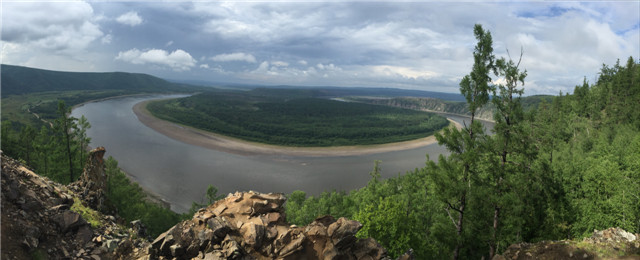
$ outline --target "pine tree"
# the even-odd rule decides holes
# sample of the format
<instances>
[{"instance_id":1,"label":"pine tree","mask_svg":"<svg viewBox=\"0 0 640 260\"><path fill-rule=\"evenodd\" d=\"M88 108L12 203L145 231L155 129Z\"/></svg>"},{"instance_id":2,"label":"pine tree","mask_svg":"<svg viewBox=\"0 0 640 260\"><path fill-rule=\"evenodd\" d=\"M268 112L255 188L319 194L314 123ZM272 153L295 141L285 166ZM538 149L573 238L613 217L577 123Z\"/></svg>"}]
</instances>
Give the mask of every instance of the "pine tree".
<instances>
[{"instance_id":1,"label":"pine tree","mask_svg":"<svg viewBox=\"0 0 640 260\"><path fill-rule=\"evenodd\" d=\"M478 109L487 104L489 100L489 94L492 90L490 72L497 73L494 59L491 33L483 29L481 25L476 24L474 28L474 34L478 42L473 52L474 62L471 73L465 76L460 83L461 94L465 96L471 116L469 125L465 124L462 130L451 128L445 129L442 134L435 134L439 144L445 146L452 154L447 158L441 155L437 164L431 161L427 164L432 171L432 179L438 188L437 194L446 205L445 211L454 225L456 230L457 242L453 251L453 259L460 259L460 251L464 243L463 234L465 227L465 213L473 183L474 175L478 173L478 164L481 153L482 143L487 137L482 125L475 117Z\"/></svg>"},{"instance_id":2,"label":"pine tree","mask_svg":"<svg viewBox=\"0 0 640 260\"><path fill-rule=\"evenodd\" d=\"M58 104L58 108L57 112L59 116L55 123L55 128L61 136L62 140L61 140L65 148L65 156L68 161L69 179L70 183L74 181L73 166L73 155L71 147L72 143L72 129L75 128L75 124L76 118L69 116L71 109L66 105L64 101L60 100Z\"/></svg>"},{"instance_id":3,"label":"pine tree","mask_svg":"<svg viewBox=\"0 0 640 260\"><path fill-rule=\"evenodd\" d=\"M526 71L520 72L519 67L522 57L522 50L517 65L511 58L507 61L503 58L497 60L496 65L500 76L504 77L505 84L497 84L498 94L494 95L492 102L495 106L496 110L494 114L495 125L493 130L495 134L492 138L492 152L497 157L496 164L489 168L489 180L485 183L491 187L491 202L493 209L493 219L491 229L491 236L489 244L489 259L493 258L497 251L498 231L505 198L508 197L509 189L515 186L513 181L519 179L513 175L523 172L529 162L524 162L521 156L531 150L528 146L527 137L523 127L524 115L520 98L524 91L518 84L524 85L524 80L527 75Z\"/></svg>"}]
</instances>

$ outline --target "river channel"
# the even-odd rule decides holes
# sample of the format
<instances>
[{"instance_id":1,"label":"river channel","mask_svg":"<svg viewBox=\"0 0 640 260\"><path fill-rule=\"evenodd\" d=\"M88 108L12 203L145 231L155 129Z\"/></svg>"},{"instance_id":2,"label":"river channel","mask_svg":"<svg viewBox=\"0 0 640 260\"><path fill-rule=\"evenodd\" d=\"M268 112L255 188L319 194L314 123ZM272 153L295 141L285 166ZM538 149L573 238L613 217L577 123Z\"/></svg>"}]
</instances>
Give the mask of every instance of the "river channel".
<instances>
[{"instance_id":1,"label":"river channel","mask_svg":"<svg viewBox=\"0 0 640 260\"><path fill-rule=\"evenodd\" d=\"M170 138L157 132L141 123L131 109L137 103L152 99L181 97L178 95L149 95L117 98L87 103L74 109L71 115L78 118L83 114L93 126L86 132L90 138L92 147L104 146L107 152L106 156L112 156L119 162L119 166L144 188L169 203L173 211L182 212L187 211L193 201L201 201L209 184L216 186L221 194L239 191L279 192L289 193L295 190L305 191L309 195L318 195L323 191L356 189L365 186L369 180L375 160L381 160L382 178L392 177L424 166L427 153L433 159L437 159L438 155L447 153L446 149L436 144L414 149L366 155L331 157L314 157L275 155L240 155L187 144ZM461 123L467 118L459 116L445 115L449 118Z\"/></svg>"}]
</instances>

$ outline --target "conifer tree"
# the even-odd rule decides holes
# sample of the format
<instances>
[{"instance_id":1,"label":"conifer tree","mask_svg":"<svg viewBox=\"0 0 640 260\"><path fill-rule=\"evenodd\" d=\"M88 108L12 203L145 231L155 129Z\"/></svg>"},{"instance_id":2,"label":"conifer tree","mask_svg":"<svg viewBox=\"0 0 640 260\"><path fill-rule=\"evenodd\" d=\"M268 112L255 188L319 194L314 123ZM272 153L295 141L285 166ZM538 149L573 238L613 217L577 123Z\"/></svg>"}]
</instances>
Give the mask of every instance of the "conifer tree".
<instances>
[{"instance_id":1,"label":"conifer tree","mask_svg":"<svg viewBox=\"0 0 640 260\"><path fill-rule=\"evenodd\" d=\"M471 73L465 76L460 83L461 94L465 96L471 116L469 125L465 124L462 130L451 128L445 129L442 134L435 134L439 144L444 146L452 153L448 158L440 155L438 165L431 161L427 164L432 171L432 179L438 188L436 193L445 204L445 210L456 230L457 241L453 251L453 259L460 259L460 251L464 242L465 221L464 217L468 205L470 193L474 185L473 180L478 172L478 165L482 143L487 136L481 123L475 118L478 109L487 104L492 90L490 72L497 73L493 52L491 32L483 30L482 25L476 24L474 28L474 34L478 42L473 52L474 62Z\"/></svg>"},{"instance_id":2,"label":"conifer tree","mask_svg":"<svg viewBox=\"0 0 640 260\"><path fill-rule=\"evenodd\" d=\"M71 109L66 105L64 101L60 100L58 103L58 108L57 112L59 116L56 120L56 128L57 132L61 134L62 142L66 149L65 152L65 159L68 159L69 173L69 181L70 183L74 181L73 166L73 156L71 148L72 136L72 129L75 128L75 124L76 118L69 116Z\"/></svg>"},{"instance_id":3,"label":"conifer tree","mask_svg":"<svg viewBox=\"0 0 640 260\"><path fill-rule=\"evenodd\" d=\"M523 172L530 162L525 160L531 156L522 156L533 149L528 148L528 142L524 140L527 136L521 123L525 120L520 98L524 91L519 85L524 86L524 80L527 75L526 71L520 72L519 67L522 57L522 50L517 65L510 57L508 61L503 58L497 60L496 65L500 76L504 77L504 84L497 84L498 93L494 95L492 101L496 109L494 115L495 124L493 130L495 134L492 138L492 151L496 158L495 165L489 167L487 176L489 180L484 183L491 188L490 194L493 213L493 219L491 226L491 237L489 243L489 259L493 258L497 251L498 231L505 198L512 188L517 186L514 182L518 179L517 175Z\"/></svg>"}]
</instances>

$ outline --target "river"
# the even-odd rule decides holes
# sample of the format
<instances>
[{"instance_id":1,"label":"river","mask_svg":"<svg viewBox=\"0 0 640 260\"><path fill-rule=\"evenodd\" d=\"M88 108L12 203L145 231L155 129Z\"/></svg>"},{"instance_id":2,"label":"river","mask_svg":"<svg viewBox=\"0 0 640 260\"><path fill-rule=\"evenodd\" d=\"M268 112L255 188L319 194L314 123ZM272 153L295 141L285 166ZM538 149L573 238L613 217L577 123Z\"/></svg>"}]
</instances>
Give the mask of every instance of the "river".
<instances>
[{"instance_id":1,"label":"river","mask_svg":"<svg viewBox=\"0 0 640 260\"><path fill-rule=\"evenodd\" d=\"M447 153L446 149L436 144L414 149L366 155L331 157L313 157L274 155L240 155L209 149L180 142L159 133L141 123L133 112L132 107L137 103L152 99L181 97L179 95L148 95L117 98L87 103L73 109L72 116L79 118L83 114L93 126L86 133L91 139L91 147L105 146L107 152L106 156L112 156L119 162L119 166L144 188L169 203L173 211L182 212L187 211L193 201L201 201L208 185L213 185L219 189L219 195L237 191L281 192L289 193L295 190L305 191L309 195L317 195L323 191L356 189L365 186L369 180L375 160L381 160L382 178L392 177L425 166L426 153L433 159L437 159L438 155ZM447 115L451 119L461 123L466 117Z\"/></svg>"}]
</instances>

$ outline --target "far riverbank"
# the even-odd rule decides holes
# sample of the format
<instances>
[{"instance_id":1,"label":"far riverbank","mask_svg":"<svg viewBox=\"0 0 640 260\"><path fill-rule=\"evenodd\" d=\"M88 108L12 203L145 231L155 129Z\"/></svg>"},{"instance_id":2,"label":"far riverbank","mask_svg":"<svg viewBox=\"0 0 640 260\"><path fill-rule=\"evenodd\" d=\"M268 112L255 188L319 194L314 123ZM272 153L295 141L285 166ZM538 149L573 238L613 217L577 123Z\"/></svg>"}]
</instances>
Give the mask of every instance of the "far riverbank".
<instances>
[{"instance_id":1,"label":"far riverbank","mask_svg":"<svg viewBox=\"0 0 640 260\"><path fill-rule=\"evenodd\" d=\"M393 143L374 145L352 146L320 147L292 147L272 145L246 141L174 123L154 117L145 107L152 100L147 100L134 105L133 110L139 121L148 127L164 135L176 140L189 144L211 149L242 155L289 155L294 156L317 157L354 156L389 152L420 148L437 142L434 136L430 136L414 140ZM446 118L456 127L461 129L461 125L449 118Z\"/></svg>"}]
</instances>

